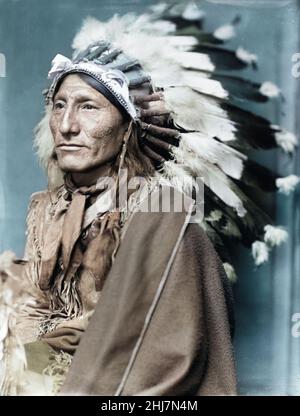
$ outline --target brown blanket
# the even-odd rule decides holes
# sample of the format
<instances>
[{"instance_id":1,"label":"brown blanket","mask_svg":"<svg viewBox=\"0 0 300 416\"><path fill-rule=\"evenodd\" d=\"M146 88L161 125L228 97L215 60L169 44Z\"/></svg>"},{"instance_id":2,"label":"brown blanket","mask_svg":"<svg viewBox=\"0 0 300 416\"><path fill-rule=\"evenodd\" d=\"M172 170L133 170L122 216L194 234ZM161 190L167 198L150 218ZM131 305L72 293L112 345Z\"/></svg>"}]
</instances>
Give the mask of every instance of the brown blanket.
<instances>
[{"instance_id":1,"label":"brown blanket","mask_svg":"<svg viewBox=\"0 0 300 416\"><path fill-rule=\"evenodd\" d=\"M187 223L188 216L187 212L149 213L138 212L134 214L103 289L94 313L76 351L71 368L60 394L64 395L236 395L236 378L230 332L227 292L224 288L225 272L211 242L199 225Z\"/></svg>"}]
</instances>

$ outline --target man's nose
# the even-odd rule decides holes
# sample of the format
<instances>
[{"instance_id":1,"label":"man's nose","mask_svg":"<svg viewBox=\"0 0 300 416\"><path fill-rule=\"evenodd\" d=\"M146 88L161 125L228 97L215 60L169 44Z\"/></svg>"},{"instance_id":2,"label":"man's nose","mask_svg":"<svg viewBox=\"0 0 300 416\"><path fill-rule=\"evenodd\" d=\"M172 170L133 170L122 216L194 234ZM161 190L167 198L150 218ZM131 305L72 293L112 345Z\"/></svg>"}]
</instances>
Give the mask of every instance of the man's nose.
<instances>
[{"instance_id":1,"label":"man's nose","mask_svg":"<svg viewBox=\"0 0 300 416\"><path fill-rule=\"evenodd\" d=\"M60 125L59 129L61 134L66 135L70 134L75 135L79 133L80 129L78 119L75 110L70 108L71 109L66 109L61 119Z\"/></svg>"}]
</instances>

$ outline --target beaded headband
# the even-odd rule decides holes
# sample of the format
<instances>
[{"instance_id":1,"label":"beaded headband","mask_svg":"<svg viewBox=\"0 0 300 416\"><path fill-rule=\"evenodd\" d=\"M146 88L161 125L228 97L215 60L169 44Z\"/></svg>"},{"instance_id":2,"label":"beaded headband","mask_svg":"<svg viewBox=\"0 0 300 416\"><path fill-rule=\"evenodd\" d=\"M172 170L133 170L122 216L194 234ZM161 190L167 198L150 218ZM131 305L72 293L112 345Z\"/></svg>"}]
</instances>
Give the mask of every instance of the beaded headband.
<instances>
[{"instance_id":1,"label":"beaded headband","mask_svg":"<svg viewBox=\"0 0 300 416\"><path fill-rule=\"evenodd\" d=\"M59 81L68 74L75 73L83 73L90 76L106 88L113 96L129 115L133 119L137 119L137 113L135 107L134 107L129 94L128 81L125 75L119 69L109 69L93 62L87 62L83 61L75 63L66 57L58 53L52 61L52 66L48 74L48 78L52 80L52 83L47 93L46 99L48 102L53 99L53 96Z\"/></svg>"}]
</instances>

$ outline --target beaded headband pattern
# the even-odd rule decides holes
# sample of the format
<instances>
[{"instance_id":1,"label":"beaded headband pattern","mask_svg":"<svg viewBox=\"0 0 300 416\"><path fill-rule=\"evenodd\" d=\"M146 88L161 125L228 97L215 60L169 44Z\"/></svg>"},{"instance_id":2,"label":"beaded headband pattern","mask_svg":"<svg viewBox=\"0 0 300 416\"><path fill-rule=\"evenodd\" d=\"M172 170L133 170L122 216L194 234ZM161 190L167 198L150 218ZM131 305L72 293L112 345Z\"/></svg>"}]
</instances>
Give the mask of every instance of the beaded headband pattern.
<instances>
[{"instance_id":1,"label":"beaded headband pattern","mask_svg":"<svg viewBox=\"0 0 300 416\"><path fill-rule=\"evenodd\" d=\"M86 62L84 61L76 63L73 62L68 58L58 53L52 61L52 66L48 74L48 77L52 82L47 94L46 98L48 102L52 99L58 83L60 80L68 74L75 73L85 73L93 78L109 90L109 91L116 99L133 120L137 118L137 112L131 100L128 87L129 83L125 75L119 69L109 69L101 65L94 62Z\"/></svg>"}]
</instances>

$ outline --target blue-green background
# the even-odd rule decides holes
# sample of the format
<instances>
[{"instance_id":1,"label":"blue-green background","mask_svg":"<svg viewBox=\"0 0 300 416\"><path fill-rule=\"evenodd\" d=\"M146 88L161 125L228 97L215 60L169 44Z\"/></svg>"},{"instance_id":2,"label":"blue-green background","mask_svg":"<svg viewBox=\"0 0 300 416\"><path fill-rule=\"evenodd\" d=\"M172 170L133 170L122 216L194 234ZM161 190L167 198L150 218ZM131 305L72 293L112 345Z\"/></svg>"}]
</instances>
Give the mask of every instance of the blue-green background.
<instances>
[{"instance_id":1,"label":"blue-green background","mask_svg":"<svg viewBox=\"0 0 300 416\"><path fill-rule=\"evenodd\" d=\"M150 0L46 0L0 0L0 52L6 56L6 78L0 78L0 250L12 249L21 257L24 245L25 217L30 194L45 187L46 182L32 149L33 128L42 116L43 104L41 92L47 84L46 76L51 60L57 52L70 56L70 44L84 17L90 15L102 20L108 19L115 13L123 14L129 11L139 13L145 11L148 6L158 2ZM235 342L240 394L290 394L295 395L300 393L300 338L291 337L292 315L300 311L300 241L299 191L288 197L267 198L267 202L278 222L286 227L290 233L289 242L275 251L269 263L256 271L248 251L237 249L235 257L239 279L235 288L237 325ZM256 54L259 61L259 71L245 69L242 75L261 81L269 80L279 85L285 98L255 108L275 123L299 133L298 111L300 79L292 78L292 53L300 52L299 37L299 4L296 0L212 1L197 2L207 14L205 28L212 29L229 22L238 14L243 18L237 30L238 36L229 43L230 47L242 46ZM300 173L299 152L291 158L281 153L268 151L253 155L260 161L277 170L284 176L290 173Z\"/></svg>"}]
</instances>

